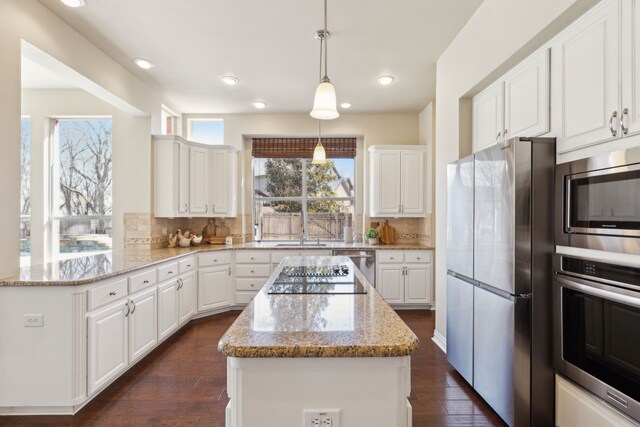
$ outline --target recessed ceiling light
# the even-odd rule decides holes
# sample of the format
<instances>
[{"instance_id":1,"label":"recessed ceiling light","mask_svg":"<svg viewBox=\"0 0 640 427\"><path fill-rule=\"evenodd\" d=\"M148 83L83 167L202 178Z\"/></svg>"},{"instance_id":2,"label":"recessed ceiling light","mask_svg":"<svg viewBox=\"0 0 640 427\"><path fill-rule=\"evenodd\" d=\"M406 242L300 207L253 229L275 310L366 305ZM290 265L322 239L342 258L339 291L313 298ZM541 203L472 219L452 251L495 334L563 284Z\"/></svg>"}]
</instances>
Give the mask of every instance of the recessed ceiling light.
<instances>
[{"instance_id":1,"label":"recessed ceiling light","mask_svg":"<svg viewBox=\"0 0 640 427\"><path fill-rule=\"evenodd\" d=\"M348 102L344 102L340 104L340 107L344 109L348 109L351 108L352 104Z\"/></svg>"},{"instance_id":2,"label":"recessed ceiling light","mask_svg":"<svg viewBox=\"0 0 640 427\"><path fill-rule=\"evenodd\" d=\"M262 109L264 109L267 105L266 103L261 101L256 101L258 102L254 102L254 104L255 108Z\"/></svg>"},{"instance_id":3,"label":"recessed ceiling light","mask_svg":"<svg viewBox=\"0 0 640 427\"><path fill-rule=\"evenodd\" d=\"M392 76L381 76L377 78L377 82L382 85L388 85L394 81L394 77Z\"/></svg>"},{"instance_id":4,"label":"recessed ceiling light","mask_svg":"<svg viewBox=\"0 0 640 427\"><path fill-rule=\"evenodd\" d=\"M141 68L146 70L151 68L154 67L154 64L147 60L141 59L135 59L134 62L137 66Z\"/></svg>"},{"instance_id":5,"label":"recessed ceiling light","mask_svg":"<svg viewBox=\"0 0 640 427\"><path fill-rule=\"evenodd\" d=\"M61 2L67 6L75 8L82 7L86 5L86 4L85 0L61 0Z\"/></svg>"},{"instance_id":6,"label":"recessed ceiling light","mask_svg":"<svg viewBox=\"0 0 640 427\"><path fill-rule=\"evenodd\" d=\"M222 81L226 84L230 86L235 86L239 81L240 80L236 77L232 76L224 76L223 78L222 76Z\"/></svg>"}]
</instances>

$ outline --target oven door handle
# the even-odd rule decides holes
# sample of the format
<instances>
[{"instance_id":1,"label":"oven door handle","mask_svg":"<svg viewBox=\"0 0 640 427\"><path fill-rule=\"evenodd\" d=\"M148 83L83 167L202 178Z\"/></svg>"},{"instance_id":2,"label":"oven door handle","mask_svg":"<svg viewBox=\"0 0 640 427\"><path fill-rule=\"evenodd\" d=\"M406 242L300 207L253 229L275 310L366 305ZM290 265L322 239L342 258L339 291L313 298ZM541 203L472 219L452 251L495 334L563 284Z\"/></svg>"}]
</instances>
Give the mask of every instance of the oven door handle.
<instances>
[{"instance_id":1,"label":"oven door handle","mask_svg":"<svg viewBox=\"0 0 640 427\"><path fill-rule=\"evenodd\" d=\"M557 275L557 281L561 286L576 290L587 294L623 304L640 308L640 292L635 292L630 290L615 288L595 282L585 280L572 277L566 277Z\"/></svg>"}]
</instances>

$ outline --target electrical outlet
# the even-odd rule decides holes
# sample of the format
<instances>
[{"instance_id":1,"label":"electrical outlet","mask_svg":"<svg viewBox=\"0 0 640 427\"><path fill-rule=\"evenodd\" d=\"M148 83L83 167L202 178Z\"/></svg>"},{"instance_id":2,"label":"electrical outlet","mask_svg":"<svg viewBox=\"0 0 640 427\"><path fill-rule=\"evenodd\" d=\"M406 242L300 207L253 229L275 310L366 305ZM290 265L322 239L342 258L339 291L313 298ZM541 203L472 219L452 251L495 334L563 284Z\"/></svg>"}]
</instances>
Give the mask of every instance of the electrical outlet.
<instances>
[{"instance_id":1,"label":"electrical outlet","mask_svg":"<svg viewBox=\"0 0 640 427\"><path fill-rule=\"evenodd\" d=\"M303 410L303 427L340 427L340 409L332 409L330 410Z\"/></svg>"},{"instance_id":2,"label":"electrical outlet","mask_svg":"<svg viewBox=\"0 0 640 427\"><path fill-rule=\"evenodd\" d=\"M24 326L27 327L43 327L43 314L24 314Z\"/></svg>"}]
</instances>

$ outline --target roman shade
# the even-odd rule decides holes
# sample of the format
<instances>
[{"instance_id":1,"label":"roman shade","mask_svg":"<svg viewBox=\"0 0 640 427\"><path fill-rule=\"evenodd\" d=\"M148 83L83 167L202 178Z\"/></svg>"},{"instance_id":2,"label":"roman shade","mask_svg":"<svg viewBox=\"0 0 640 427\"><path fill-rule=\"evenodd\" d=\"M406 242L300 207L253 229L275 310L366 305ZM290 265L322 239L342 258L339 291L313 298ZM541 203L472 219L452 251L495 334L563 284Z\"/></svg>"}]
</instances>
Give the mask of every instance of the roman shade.
<instances>
[{"instance_id":1,"label":"roman shade","mask_svg":"<svg viewBox=\"0 0 640 427\"><path fill-rule=\"evenodd\" d=\"M314 149L318 141L318 138L252 138L252 157L257 158L313 158ZM322 138L322 143L325 148L327 158L356 158L356 138Z\"/></svg>"}]
</instances>

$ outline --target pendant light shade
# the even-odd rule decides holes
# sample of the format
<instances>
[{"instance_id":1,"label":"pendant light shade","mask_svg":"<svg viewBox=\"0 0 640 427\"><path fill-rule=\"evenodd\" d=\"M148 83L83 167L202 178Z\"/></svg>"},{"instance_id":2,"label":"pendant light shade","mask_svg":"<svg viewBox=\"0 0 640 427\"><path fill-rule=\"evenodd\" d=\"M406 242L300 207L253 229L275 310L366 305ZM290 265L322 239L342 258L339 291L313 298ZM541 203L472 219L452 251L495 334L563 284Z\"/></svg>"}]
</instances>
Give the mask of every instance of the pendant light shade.
<instances>
[{"instance_id":1,"label":"pendant light shade","mask_svg":"<svg viewBox=\"0 0 640 427\"><path fill-rule=\"evenodd\" d=\"M312 164L324 164L327 162L325 149L320 140L314 150Z\"/></svg>"},{"instance_id":2,"label":"pendant light shade","mask_svg":"<svg viewBox=\"0 0 640 427\"><path fill-rule=\"evenodd\" d=\"M324 80L318 85L315 94L313 109L310 113L311 117L321 120L331 120L339 117L339 114L337 110L337 105L335 88L328 79L325 82Z\"/></svg>"}]
</instances>

